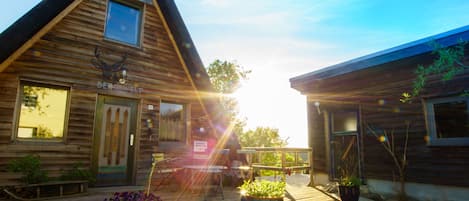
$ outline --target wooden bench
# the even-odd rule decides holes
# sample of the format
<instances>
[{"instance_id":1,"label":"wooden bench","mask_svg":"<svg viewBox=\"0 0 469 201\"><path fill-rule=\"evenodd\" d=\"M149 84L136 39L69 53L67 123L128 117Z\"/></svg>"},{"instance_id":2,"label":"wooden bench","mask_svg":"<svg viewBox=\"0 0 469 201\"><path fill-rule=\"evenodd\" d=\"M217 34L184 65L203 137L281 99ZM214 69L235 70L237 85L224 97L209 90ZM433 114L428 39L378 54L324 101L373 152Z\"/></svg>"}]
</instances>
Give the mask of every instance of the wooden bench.
<instances>
[{"instance_id":1,"label":"wooden bench","mask_svg":"<svg viewBox=\"0 0 469 201\"><path fill-rule=\"evenodd\" d=\"M84 180L77 181L56 181L37 184L21 185L2 189L4 192L13 198L19 200L32 201L49 199L54 198L63 198L87 194L88 186L88 181Z\"/></svg>"}]
</instances>

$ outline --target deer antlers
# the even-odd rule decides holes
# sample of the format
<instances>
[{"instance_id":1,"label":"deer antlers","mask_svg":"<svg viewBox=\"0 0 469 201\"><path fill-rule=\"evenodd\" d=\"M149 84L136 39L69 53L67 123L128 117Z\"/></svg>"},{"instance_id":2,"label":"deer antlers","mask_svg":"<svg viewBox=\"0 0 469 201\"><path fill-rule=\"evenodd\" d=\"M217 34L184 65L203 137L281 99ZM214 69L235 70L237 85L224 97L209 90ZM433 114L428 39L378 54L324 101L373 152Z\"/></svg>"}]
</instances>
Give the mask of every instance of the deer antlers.
<instances>
[{"instance_id":1,"label":"deer antlers","mask_svg":"<svg viewBox=\"0 0 469 201\"><path fill-rule=\"evenodd\" d=\"M122 71L126 71L125 64L128 54L126 53L122 56L121 60L116 62L112 64L109 64L101 58L101 56L102 52L99 50L98 46L96 46L94 52L94 54L95 58L91 59L91 63L95 66L94 67L102 71L103 78L106 80L113 81L111 82L119 81L120 78L116 75L116 72Z\"/></svg>"},{"instance_id":2,"label":"deer antlers","mask_svg":"<svg viewBox=\"0 0 469 201\"><path fill-rule=\"evenodd\" d=\"M110 71L115 72L122 70L123 67L124 69L126 59L127 59L128 54L126 53L123 55L121 60L111 65L110 65L102 59L101 60L101 55L102 53L97 46L96 48L95 46L94 54L96 58L91 60L92 64L97 68L101 70L106 70Z\"/></svg>"}]
</instances>

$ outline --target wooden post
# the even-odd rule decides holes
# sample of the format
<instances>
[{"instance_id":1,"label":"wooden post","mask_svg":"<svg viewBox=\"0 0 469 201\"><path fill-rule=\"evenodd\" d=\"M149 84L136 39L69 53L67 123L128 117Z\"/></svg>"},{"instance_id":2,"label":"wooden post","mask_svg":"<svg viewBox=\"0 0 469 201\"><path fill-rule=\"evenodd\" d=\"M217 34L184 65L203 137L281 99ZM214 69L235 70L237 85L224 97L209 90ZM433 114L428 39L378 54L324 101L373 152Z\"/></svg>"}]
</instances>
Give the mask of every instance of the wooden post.
<instances>
[{"instance_id":1,"label":"wooden post","mask_svg":"<svg viewBox=\"0 0 469 201\"><path fill-rule=\"evenodd\" d=\"M313 168L314 170L313 161L314 161L313 158L313 150L311 147L311 151L310 149L308 156L309 164L310 168L309 169L310 181L308 185L308 186L312 187L316 186L314 184L314 175Z\"/></svg>"},{"instance_id":2,"label":"wooden post","mask_svg":"<svg viewBox=\"0 0 469 201\"><path fill-rule=\"evenodd\" d=\"M281 163L282 169L282 178L283 182L286 182L286 166L285 168L286 162L286 152L285 150L281 150L281 161L282 165Z\"/></svg>"}]
</instances>

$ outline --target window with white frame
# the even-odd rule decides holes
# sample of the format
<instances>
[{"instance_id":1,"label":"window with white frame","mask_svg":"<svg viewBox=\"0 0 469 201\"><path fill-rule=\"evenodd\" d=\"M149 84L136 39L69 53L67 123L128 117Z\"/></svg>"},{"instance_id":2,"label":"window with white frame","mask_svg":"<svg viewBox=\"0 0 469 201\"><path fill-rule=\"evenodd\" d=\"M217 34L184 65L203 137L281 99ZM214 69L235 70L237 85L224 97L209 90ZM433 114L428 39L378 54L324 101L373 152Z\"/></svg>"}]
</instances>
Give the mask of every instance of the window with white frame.
<instances>
[{"instance_id":1,"label":"window with white frame","mask_svg":"<svg viewBox=\"0 0 469 201\"><path fill-rule=\"evenodd\" d=\"M438 145L445 146L456 145L454 146L463 145L469 145L469 97L457 96L451 97L432 99L426 101L426 110L427 114L426 116L428 131L429 145Z\"/></svg>"},{"instance_id":2,"label":"window with white frame","mask_svg":"<svg viewBox=\"0 0 469 201\"><path fill-rule=\"evenodd\" d=\"M142 13L141 8L122 3L119 1L110 0L108 5L106 23L104 36L109 39L121 42L135 46L139 46L139 41L141 29L141 18Z\"/></svg>"}]
</instances>

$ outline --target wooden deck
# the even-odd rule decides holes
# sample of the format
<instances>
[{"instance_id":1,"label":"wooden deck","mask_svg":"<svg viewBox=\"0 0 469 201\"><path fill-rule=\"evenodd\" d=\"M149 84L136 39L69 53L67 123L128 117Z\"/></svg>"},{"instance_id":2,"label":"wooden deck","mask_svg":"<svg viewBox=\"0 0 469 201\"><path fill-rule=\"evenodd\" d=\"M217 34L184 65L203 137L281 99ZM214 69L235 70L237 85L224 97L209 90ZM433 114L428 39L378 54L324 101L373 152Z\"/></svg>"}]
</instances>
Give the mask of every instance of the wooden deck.
<instances>
[{"instance_id":1,"label":"wooden deck","mask_svg":"<svg viewBox=\"0 0 469 201\"><path fill-rule=\"evenodd\" d=\"M204 196L204 192L192 192L189 190L184 191L177 186L165 186L153 193L159 196L164 201L201 201L205 200L210 201L240 201L241 197L239 190L234 187L224 187L223 191L224 199L222 199L221 192L209 192ZM292 176L287 177L287 192L284 201L334 201L336 200L316 189L311 187L307 187L305 182L309 181L309 177L292 175ZM91 195L64 199L70 201L103 201L105 197L110 197L114 191L129 191L138 190L138 188L114 187L116 188L94 189L89 190Z\"/></svg>"},{"instance_id":2,"label":"wooden deck","mask_svg":"<svg viewBox=\"0 0 469 201\"><path fill-rule=\"evenodd\" d=\"M224 187L224 199L222 199L220 192L211 192L206 195L204 200L204 194L200 192L199 193L193 192L183 192L179 190L168 189L164 188L161 190L154 192L164 201L215 201L240 201L241 197L238 189L231 187ZM296 187L288 186L286 196L284 200L285 201L334 201L336 200L328 196L316 189L309 187L302 187L300 188ZM108 198L113 194L110 192L94 192L87 196L74 197L63 199L55 199L53 200L74 201L103 201L107 196Z\"/></svg>"}]
</instances>

